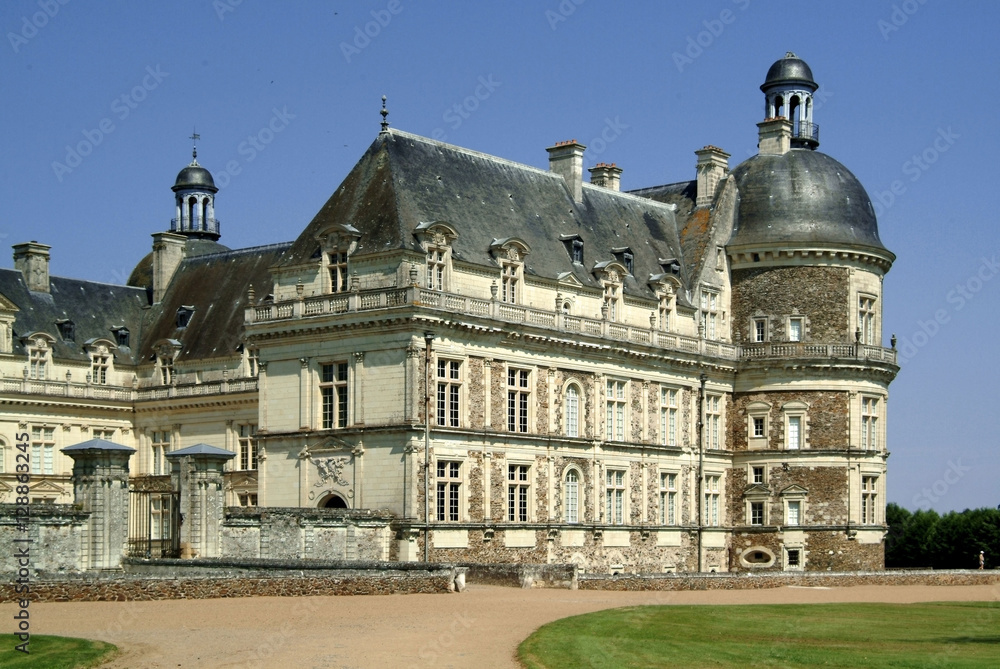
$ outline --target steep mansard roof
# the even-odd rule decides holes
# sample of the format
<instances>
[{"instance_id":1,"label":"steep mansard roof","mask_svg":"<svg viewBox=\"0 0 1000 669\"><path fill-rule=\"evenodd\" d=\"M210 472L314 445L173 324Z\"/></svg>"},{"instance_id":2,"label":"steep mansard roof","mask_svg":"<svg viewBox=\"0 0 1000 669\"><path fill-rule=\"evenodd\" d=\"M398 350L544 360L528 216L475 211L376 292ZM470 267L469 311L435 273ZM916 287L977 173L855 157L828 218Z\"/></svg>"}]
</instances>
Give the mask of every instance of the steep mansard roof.
<instances>
[{"instance_id":1,"label":"steep mansard roof","mask_svg":"<svg viewBox=\"0 0 1000 669\"><path fill-rule=\"evenodd\" d=\"M241 342L248 289L253 285L258 301L270 292L271 280L268 268L275 264L291 244L285 243L227 251L187 258L180 263L162 301L148 309L139 354L141 363L155 356L154 345L166 338L182 342L178 361L232 357ZM192 308L192 314L187 327L177 327L177 313L180 308Z\"/></svg>"},{"instance_id":2,"label":"steep mansard roof","mask_svg":"<svg viewBox=\"0 0 1000 669\"><path fill-rule=\"evenodd\" d=\"M457 230L459 236L452 245L454 259L485 266L496 267L489 248L497 239L518 238L531 248L525 260L525 274L552 279L569 272L585 286L598 287L593 271L596 263L615 259L611 249L631 248L634 258L634 276L627 279L623 288L627 294L653 298L647 282L650 275L664 272L658 260L683 257L677 217L673 206L584 183L582 203L574 203L561 175L396 130L381 133L341 185L305 229L280 262L280 268L315 263L316 234L332 224L349 224L361 232L355 256L395 249L420 250L414 231L421 223L444 221ZM577 234L584 243L584 265L573 264L564 239Z\"/></svg>"},{"instance_id":3,"label":"steep mansard roof","mask_svg":"<svg viewBox=\"0 0 1000 669\"><path fill-rule=\"evenodd\" d=\"M20 269L0 269L0 293L18 307L13 328L13 353L26 355L26 350L20 338L35 332L43 332L53 337L52 354L55 359L85 363L89 361L89 355L83 344L92 339L104 339L116 342L113 329L124 326L130 333L132 348L118 348L115 352L116 360L126 364L136 364L135 347L141 328L143 309L148 303L146 291L139 288L59 277L50 277L50 293L28 291ZM64 320L72 321L74 328L73 341L63 341L56 322Z\"/></svg>"}]
</instances>

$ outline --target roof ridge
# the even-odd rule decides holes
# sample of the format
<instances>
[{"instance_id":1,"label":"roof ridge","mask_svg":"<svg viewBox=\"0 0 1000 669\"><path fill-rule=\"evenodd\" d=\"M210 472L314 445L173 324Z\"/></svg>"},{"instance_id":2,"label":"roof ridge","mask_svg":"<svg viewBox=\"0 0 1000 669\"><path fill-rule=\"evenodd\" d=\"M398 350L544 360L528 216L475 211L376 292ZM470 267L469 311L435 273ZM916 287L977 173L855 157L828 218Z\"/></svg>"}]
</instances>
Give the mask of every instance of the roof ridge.
<instances>
[{"instance_id":1,"label":"roof ridge","mask_svg":"<svg viewBox=\"0 0 1000 669\"><path fill-rule=\"evenodd\" d=\"M145 291L145 288L141 288L125 284L121 284L102 281L57 275L50 275L50 281L57 279L63 281L70 281L80 283L103 285L118 288L126 288L132 290L136 290ZM13 268L0 268L0 271L4 271L21 274L20 270Z\"/></svg>"},{"instance_id":2,"label":"roof ridge","mask_svg":"<svg viewBox=\"0 0 1000 669\"><path fill-rule=\"evenodd\" d=\"M293 241L279 242L257 246L238 249L230 249L226 251L222 251L192 256L184 259L190 261L229 255L240 255L244 254L257 253L270 250L276 250L282 247L288 248L295 242Z\"/></svg>"},{"instance_id":3,"label":"roof ridge","mask_svg":"<svg viewBox=\"0 0 1000 669\"><path fill-rule=\"evenodd\" d=\"M430 138L393 128L389 128L389 133L443 147L453 151L475 157L487 159L491 161L530 170L531 171L556 178L562 175L530 165L507 159L490 154L443 142Z\"/></svg>"}]
</instances>

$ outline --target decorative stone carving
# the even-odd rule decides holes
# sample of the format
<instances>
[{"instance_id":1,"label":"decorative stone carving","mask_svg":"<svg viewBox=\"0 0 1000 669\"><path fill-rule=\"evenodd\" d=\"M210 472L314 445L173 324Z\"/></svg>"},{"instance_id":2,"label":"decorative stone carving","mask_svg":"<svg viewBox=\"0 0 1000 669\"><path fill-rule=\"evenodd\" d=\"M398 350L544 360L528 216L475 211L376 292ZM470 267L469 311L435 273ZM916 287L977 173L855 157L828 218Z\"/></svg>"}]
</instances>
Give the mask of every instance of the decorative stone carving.
<instances>
[{"instance_id":1,"label":"decorative stone carving","mask_svg":"<svg viewBox=\"0 0 1000 669\"><path fill-rule=\"evenodd\" d=\"M326 485L328 481L332 481L341 486L349 486L349 482L343 477L343 470L347 463L347 458L326 457L318 458L314 457L310 459L316 467L321 479L314 485L318 487Z\"/></svg>"}]
</instances>

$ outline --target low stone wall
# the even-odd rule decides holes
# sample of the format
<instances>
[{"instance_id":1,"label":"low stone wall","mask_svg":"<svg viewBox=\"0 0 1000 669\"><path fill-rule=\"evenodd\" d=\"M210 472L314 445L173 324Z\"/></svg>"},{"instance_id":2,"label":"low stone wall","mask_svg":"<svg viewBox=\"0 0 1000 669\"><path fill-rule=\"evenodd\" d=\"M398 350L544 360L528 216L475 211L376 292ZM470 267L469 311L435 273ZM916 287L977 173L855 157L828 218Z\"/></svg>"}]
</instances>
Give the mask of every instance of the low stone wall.
<instances>
[{"instance_id":1,"label":"low stone wall","mask_svg":"<svg viewBox=\"0 0 1000 669\"><path fill-rule=\"evenodd\" d=\"M74 574L42 574L30 583L30 601L139 601L264 596L304 596L445 593L463 589L465 569L452 565L405 563L327 561L196 560L125 560L125 572ZM13 583L0 584L0 603L15 601L24 595L16 595Z\"/></svg>"},{"instance_id":2,"label":"low stone wall","mask_svg":"<svg viewBox=\"0 0 1000 669\"><path fill-rule=\"evenodd\" d=\"M571 564L502 564L460 563L460 566L467 569L467 578L470 583L526 588L552 588L577 589L577 567Z\"/></svg>"},{"instance_id":3,"label":"low stone wall","mask_svg":"<svg viewBox=\"0 0 1000 669\"><path fill-rule=\"evenodd\" d=\"M766 589L790 586L813 587L846 587L864 585L892 586L899 585L936 585L943 586L1000 584L1000 570L971 571L957 570L939 571L912 571L764 573L618 575L582 574L578 576L578 589L595 590L642 591L653 590L715 590Z\"/></svg>"},{"instance_id":4,"label":"low stone wall","mask_svg":"<svg viewBox=\"0 0 1000 669\"><path fill-rule=\"evenodd\" d=\"M90 513L82 511L74 505L32 504L28 507L30 515L26 523L16 515L17 506L12 504L0 504L0 545L3 549L0 553L0 578L18 573L21 567L15 554L17 549L28 548L29 573L78 571L85 558L83 551L84 543L83 539ZM31 543L20 543L27 538Z\"/></svg>"},{"instance_id":5,"label":"low stone wall","mask_svg":"<svg viewBox=\"0 0 1000 669\"><path fill-rule=\"evenodd\" d=\"M393 558L394 534L390 526L394 517L391 513L365 510L261 507L231 507L226 509L221 529L220 551L223 558L266 558L274 560L300 559L345 560L388 560Z\"/></svg>"}]
</instances>

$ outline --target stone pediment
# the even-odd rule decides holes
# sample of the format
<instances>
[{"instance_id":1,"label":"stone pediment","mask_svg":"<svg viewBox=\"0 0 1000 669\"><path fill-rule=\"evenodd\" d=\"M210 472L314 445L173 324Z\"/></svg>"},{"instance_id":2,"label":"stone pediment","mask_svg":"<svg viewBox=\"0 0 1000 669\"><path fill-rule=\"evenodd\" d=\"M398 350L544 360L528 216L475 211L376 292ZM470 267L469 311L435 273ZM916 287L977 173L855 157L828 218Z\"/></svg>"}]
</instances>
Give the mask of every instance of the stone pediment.
<instances>
[{"instance_id":1,"label":"stone pediment","mask_svg":"<svg viewBox=\"0 0 1000 669\"><path fill-rule=\"evenodd\" d=\"M0 494L7 493L5 492L9 492L14 489L13 488L2 481L0 481Z\"/></svg>"},{"instance_id":2,"label":"stone pediment","mask_svg":"<svg viewBox=\"0 0 1000 669\"><path fill-rule=\"evenodd\" d=\"M29 490L33 493L51 493L62 494L65 492L63 488L53 482L47 480L43 480L33 485L29 486Z\"/></svg>"},{"instance_id":3,"label":"stone pediment","mask_svg":"<svg viewBox=\"0 0 1000 669\"><path fill-rule=\"evenodd\" d=\"M583 287L583 283L578 280L572 272L564 272L558 275L557 280L560 285L575 288Z\"/></svg>"},{"instance_id":4,"label":"stone pediment","mask_svg":"<svg viewBox=\"0 0 1000 669\"><path fill-rule=\"evenodd\" d=\"M771 491L767 485L763 484L751 484L744 489L743 496L746 497L770 497Z\"/></svg>"},{"instance_id":5,"label":"stone pediment","mask_svg":"<svg viewBox=\"0 0 1000 669\"><path fill-rule=\"evenodd\" d=\"M15 304L1 293L0 294L0 313L15 313L21 310Z\"/></svg>"},{"instance_id":6,"label":"stone pediment","mask_svg":"<svg viewBox=\"0 0 1000 669\"><path fill-rule=\"evenodd\" d=\"M781 490L780 495L785 496L803 496L808 495L808 490L803 487L796 484L793 484Z\"/></svg>"},{"instance_id":7,"label":"stone pediment","mask_svg":"<svg viewBox=\"0 0 1000 669\"><path fill-rule=\"evenodd\" d=\"M330 453L347 450L348 451L353 451L355 446L337 437L330 436L324 439L314 445L310 446L308 450L310 454L318 454Z\"/></svg>"}]
</instances>

